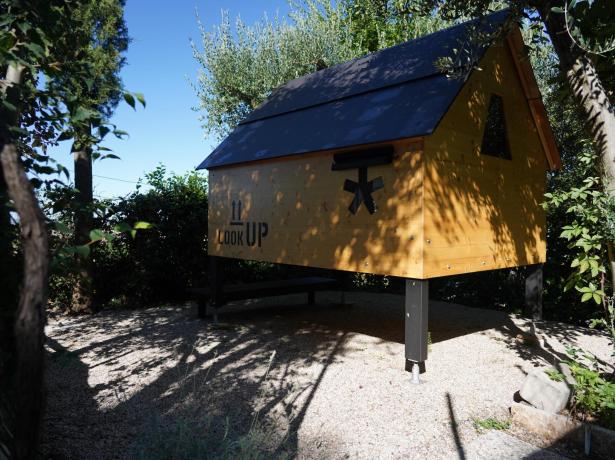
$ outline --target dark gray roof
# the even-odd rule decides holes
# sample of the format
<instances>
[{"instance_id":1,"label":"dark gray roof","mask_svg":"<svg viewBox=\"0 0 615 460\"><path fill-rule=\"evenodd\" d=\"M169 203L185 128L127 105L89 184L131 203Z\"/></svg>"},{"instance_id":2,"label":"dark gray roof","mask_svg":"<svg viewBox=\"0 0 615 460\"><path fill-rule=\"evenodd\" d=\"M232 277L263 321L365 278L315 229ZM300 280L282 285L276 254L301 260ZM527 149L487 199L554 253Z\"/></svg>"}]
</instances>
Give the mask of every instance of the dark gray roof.
<instances>
[{"instance_id":1,"label":"dark gray roof","mask_svg":"<svg viewBox=\"0 0 615 460\"><path fill-rule=\"evenodd\" d=\"M208 168L310 152L406 138L431 134L465 82L461 79L448 79L434 64L439 57L450 56L454 48L460 48L467 37L471 21L347 62L293 80L279 87L256 109L199 165L198 169ZM503 10L484 17L480 26L492 30L502 24L508 16L508 10Z\"/></svg>"}]
</instances>

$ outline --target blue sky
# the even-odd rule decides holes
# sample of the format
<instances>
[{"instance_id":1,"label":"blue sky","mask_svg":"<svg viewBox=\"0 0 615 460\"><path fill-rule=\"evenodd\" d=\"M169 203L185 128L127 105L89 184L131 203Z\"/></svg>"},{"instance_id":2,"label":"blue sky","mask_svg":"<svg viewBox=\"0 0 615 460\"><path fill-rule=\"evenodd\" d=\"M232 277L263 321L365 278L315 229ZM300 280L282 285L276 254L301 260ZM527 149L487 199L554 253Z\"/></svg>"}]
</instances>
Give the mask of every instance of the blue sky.
<instances>
[{"instance_id":1,"label":"blue sky","mask_svg":"<svg viewBox=\"0 0 615 460\"><path fill-rule=\"evenodd\" d=\"M124 103L120 105L111 121L130 134L129 140L109 140L105 145L111 148L122 160L98 160L94 165L94 179L95 195L102 197L112 197L126 194L133 190L138 179L161 163L170 171L185 173L200 163L216 144L215 138L205 138L198 119L199 114L190 109L199 103L187 79L196 80L198 66L192 55L189 38L199 43L200 39L195 14L196 7L207 30L220 23L222 10L228 10L232 19L238 15L247 23L251 23L263 17L266 11L270 17L277 12L282 16L288 12L287 0L177 0L172 3L167 0L127 0L125 16L132 42L127 53L127 64L122 71L122 77L127 90L145 94L147 106L144 110L140 107L135 111ZM72 159L69 153L70 145L66 142L52 152L53 157L72 171ZM95 176L104 176L131 182L122 182Z\"/></svg>"}]
</instances>

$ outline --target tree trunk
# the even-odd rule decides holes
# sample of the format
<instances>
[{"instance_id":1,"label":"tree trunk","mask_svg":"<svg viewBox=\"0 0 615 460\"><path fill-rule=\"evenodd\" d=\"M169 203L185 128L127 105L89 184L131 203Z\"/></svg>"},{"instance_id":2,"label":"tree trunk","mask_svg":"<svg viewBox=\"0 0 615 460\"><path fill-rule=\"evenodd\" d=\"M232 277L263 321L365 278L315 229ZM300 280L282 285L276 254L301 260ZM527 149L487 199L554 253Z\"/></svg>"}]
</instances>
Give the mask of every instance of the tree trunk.
<instances>
[{"instance_id":1,"label":"tree trunk","mask_svg":"<svg viewBox=\"0 0 615 460\"><path fill-rule=\"evenodd\" d=\"M82 245L90 242L90 232L93 228L93 188L91 148L81 142L81 148L73 151L75 184L77 191L77 206L74 217L74 224L75 232L74 239L76 245ZM78 268L76 281L73 288L71 309L73 313L91 313L93 308L92 266L90 256L76 254L76 261ZM87 138L90 134L87 129L80 137L82 139Z\"/></svg>"},{"instance_id":2,"label":"tree trunk","mask_svg":"<svg viewBox=\"0 0 615 460\"><path fill-rule=\"evenodd\" d=\"M14 328L16 349L15 398L13 402L16 409L13 433L14 457L21 459L36 458L38 447L40 425L44 404L44 389L43 385L44 371L44 335L45 309L47 297L48 245L44 216L39 206L34 192L22 166L16 143L4 132L0 141L3 146L0 155L0 159L9 196L19 217L24 257L23 278ZM23 76L23 68L10 66L5 77L9 86L5 89L8 99L12 102L18 102L19 89ZM8 126L17 124L17 113L12 113L6 120Z\"/></svg>"},{"instance_id":3,"label":"tree trunk","mask_svg":"<svg viewBox=\"0 0 615 460\"><path fill-rule=\"evenodd\" d=\"M0 165L0 278L3 282L3 286L0 292L0 390L6 381L2 372L11 367L7 364L7 358L14 358L13 325L17 302L17 295L18 277L15 276L15 270L13 256L13 237L10 219L9 206L8 208L9 200L1 162ZM0 152L3 147L0 143Z\"/></svg>"},{"instance_id":4,"label":"tree trunk","mask_svg":"<svg viewBox=\"0 0 615 460\"><path fill-rule=\"evenodd\" d=\"M14 381L16 356L14 330L15 314L17 309L19 277L16 273L16 262L13 252L13 242L14 237L11 226L8 204L9 200L4 179L2 164L0 161L0 280L2 280L2 289L0 293L0 419L4 423L0 423L0 458L9 455L12 450L13 439L12 432L14 413L11 403L14 398ZM3 150L0 142L0 152Z\"/></svg>"},{"instance_id":5,"label":"tree trunk","mask_svg":"<svg viewBox=\"0 0 615 460\"><path fill-rule=\"evenodd\" d=\"M615 193L615 110L602 84L596 69L588 53L577 46L568 32L563 14L553 13L548 5L541 9L540 13L559 59L560 67L565 76L573 95L586 116L588 130L594 142L601 163L605 187L609 193ZM615 287L615 271L611 271L612 287Z\"/></svg>"}]
</instances>

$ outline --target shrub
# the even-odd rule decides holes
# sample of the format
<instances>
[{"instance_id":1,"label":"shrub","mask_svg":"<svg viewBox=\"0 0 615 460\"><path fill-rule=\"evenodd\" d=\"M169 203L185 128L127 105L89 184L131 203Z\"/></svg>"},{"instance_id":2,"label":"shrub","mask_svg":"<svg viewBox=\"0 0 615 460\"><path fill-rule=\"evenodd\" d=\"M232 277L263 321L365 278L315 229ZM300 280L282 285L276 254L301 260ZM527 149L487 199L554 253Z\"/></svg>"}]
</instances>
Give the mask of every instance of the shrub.
<instances>
[{"instance_id":1,"label":"shrub","mask_svg":"<svg viewBox=\"0 0 615 460\"><path fill-rule=\"evenodd\" d=\"M568 362L571 372L576 381L573 393L572 411L582 418L597 420L599 424L611 429L615 429L615 383L612 376L608 377L600 372L595 357L574 348L569 348L567 351L571 358ZM589 362L589 366L582 361Z\"/></svg>"},{"instance_id":2,"label":"shrub","mask_svg":"<svg viewBox=\"0 0 615 460\"><path fill-rule=\"evenodd\" d=\"M139 190L113 204L110 209L111 217L105 222L101 222L103 229L110 230L123 223L133 224L142 221L150 223L152 228L138 232L133 238L130 234L124 234L107 244L98 245L93 253L96 268L95 289L101 301L105 302L122 296L138 304L181 298L186 287L202 284L206 275L207 235L207 179L197 171L182 175L168 174L162 165L145 175L145 183L149 188L145 193Z\"/></svg>"},{"instance_id":3,"label":"shrub","mask_svg":"<svg viewBox=\"0 0 615 460\"><path fill-rule=\"evenodd\" d=\"M207 178L196 171L184 175L168 174L163 165L145 175L145 181L129 196L111 201L98 201L95 205L95 226L109 236L91 245L91 258L93 266L93 284L96 305L101 306L117 304L135 306L181 299L186 288L195 285L202 285L206 277L207 257ZM52 214L60 224L51 234L50 244L54 258L50 280L50 301L53 306L67 307L71 300L71 291L75 275L71 257L61 252L62 248L70 244L73 211L70 206L62 207L54 205L64 200L70 202L71 188L59 187L47 192L47 213ZM133 233L116 231L137 222L149 222L150 228Z\"/></svg>"}]
</instances>

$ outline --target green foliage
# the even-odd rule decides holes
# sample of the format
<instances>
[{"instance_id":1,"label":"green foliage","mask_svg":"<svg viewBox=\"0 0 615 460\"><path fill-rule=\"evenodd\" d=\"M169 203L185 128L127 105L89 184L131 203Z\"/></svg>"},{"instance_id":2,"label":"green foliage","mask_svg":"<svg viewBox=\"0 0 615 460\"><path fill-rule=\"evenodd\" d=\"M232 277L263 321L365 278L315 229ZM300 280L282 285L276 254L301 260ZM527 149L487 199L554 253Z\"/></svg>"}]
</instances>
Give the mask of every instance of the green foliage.
<instances>
[{"instance_id":1,"label":"green foliage","mask_svg":"<svg viewBox=\"0 0 615 460\"><path fill-rule=\"evenodd\" d=\"M73 191L70 187L58 187L47 192L45 211L57 222L49 240L54 255L50 280L50 303L63 310L67 310L74 281L76 267L73 254L82 252L90 255L94 269L94 293L97 304L137 306L182 298L186 287L204 284L206 280L207 178L196 172L181 175L169 174L164 167L160 166L146 176L138 190L127 197L95 203L95 229L90 234L90 240L87 244L75 247L70 243L73 230L72 209L68 206L53 207L61 201L73 203L70 198Z\"/></svg>"},{"instance_id":2,"label":"green foliage","mask_svg":"<svg viewBox=\"0 0 615 460\"><path fill-rule=\"evenodd\" d=\"M561 188L545 194L546 201L543 205L549 210L549 214L562 217L561 232L558 237L567 243L567 256L570 269L564 285L564 293L573 289L579 294L581 303L591 301L602 307L602 312L592 312L590 327L603 327L608 333L615 352L615 311L613 307L613 297L607 296L605 291L608 286L606 274L606 262L608 258L608 242L615 240L615 204L614 197L605 191L598 176L593 175L596 171L596 156L591 150L585 149L578 156L578 165L574 173L580 183L569 188ZM563 209L563 215L557 212Z\"/></svg>"},{"instance_id":3,"label":"green foliage","mask_svg":"<svg viewBox=\"0 0 615 460\"><path fill-rule=\"evenodd\" d=\"M593 299L597 304L601 304L605 294L603 290L598 288L606 270L605 264L607 247L606 242L614 237L611 225L604 225L613 222L614 213L610 196L603 191L599 177L595 176L590 176L585 178L580 186L573 187L569 190L562 190L546 193L545 208L553 207L555 208L564 207L566 213L572 216L572 221L567 225L562 226L560 237L567 241L572 257L570 267L574 269L564 287L565 291L574 288L582 294L580 301L584 302ZM581 163L585 165L586 171L591 172L595 164L595 155L590 151L585 151L580 156Z\"/></svg>"},{"instance_id":4,"label":"green foliage","mask_svg":"<svg viewBox=\"0 0 615 460\"><path fill-rule=\"evenodd\" d=\"M416 1L408 0L343 0L342 5L343 16L346 18L345 25L351 31L352 46L357 50L357 54L361 55L388 47L434 32L447 26L449 22L436 15L427 15L417 14Z\"/></svg>"},{"instance_id":5,"label":"green foliage","mask_svg":"<svg viewBox=\"0 0 615 460\"><path fill-rule=\"evenodd\" d=\"M194 171L182 176L167 173L164 167L160 166L145 176L145 183L149 189L145 192L138 191L110 206L110 215L106 222L101 222L103 229L123 229L124 223L133 223L128 235L117 238L110 243L96 247L93 260L102 262L95 286L100 296L107 291L102 300L108 300L113 291L106 285L123 285L112 297L123 296L139 304L181 297L185 288L192 285L202 285L205 279L206 268L207 226L207 183L205 177ZM135 234L135 229L149 229Z\"/></svg>"},{"instance_id":6,"label":"green foliage","mask_svg":"<svg viewBox=\"0 0 615 460\"><path fill-rule=\"evenodd\" d=\"M563 382L565 379L565 375L558 371L558 370L551 368L545 370L545 372L549 377L552 381L559 382Z\"/></svg>"},{"instance_id":7,"label":"green foliage","mask_svg":"<svg viewBox=\"0 0 615 460\"><path fill-rule=\"evenodd\" d=\"M607 331L608 335L609 334L611 345L613 349L612 355L615 357L615 308L614 304L615 300L615 296L611 296L609 297L605 297L603 304L604 308L604 313L602 317L598 318L593 318L590 322L590 328L601 328Z\"/></svg>"},{"instance_id":8,"label":"green foliage","mask_svg":"<svg viewBox=\"0 0 615 460\"><path fill-rule=\"evenodd\" d=\"M551 11L557 14L565 15L568 28L568 32L579 46L593 54L599 54L604 55L615 50L615 14L611 2L596 0L566 0L561 2L561 6L555 6L551 8Z\"/></svg>"},{"instance_id":9,"label":"green foliage","mask_svg":"<svg viewBox=\"0 0 615 460\"><path fill-rule=\"evenodd\" d=\"M87 63L86 78L80 77L84 70L72 65L69 61L64 65L57 77L49 82L49 86L60 93L65 93L65 98L72 103L69 108L75 115L72 121L77 122L85 121L92 115L108 118L122 96L122 85L119 72L125 62L124 54L128 47L129 39L123 15L125 0L99 0L94 2L84 2L81 7L73 10L72 15L82 26L72 32L72 40L88 44L79 51L83 59ZM84 65L80 62L76 65Z\"/></svg>"},{"instance_id":10,"label":"green foliage","mask_svg":"<svg viewBox=\"0 0 615 460\"><path fill-rule=\"evenodd\" d=\"M232 28L228 15L224 12L221 25L208 32L200 22L202 50L193 42L193 54L201 68L195 90L200 101L198 109L204 112L203 125L206 132L224 136L267 97L273 89L285 82L303 75L347 60L355 56L349 37L349 33L343 25L340 9L322 1L308 0L300 5L294 5L291 14L292 24L278 18L271 20L266 18L249 27L238 18Z\"/></svg>"},{"instance_id":11,"label":"green foliage","mask_svg":"<svg viewBox=\"0 0 615 460\"><path fill-rule=\"evenodd\" d=\"M505 430L510 428L510 420L501 421L494 418L487 418L483 419L473 419L473 423L474 427L478 432L482 432L486 430Z\"/></svg>"},{"instance_id":12,"label":"green foliage","mask_svg":"<svg viewBox=\"0 0 615 460\"><path fill-rule=\"evenodd\" d=\"M103 95L98 106L90 107L74 103L80 96L78 89L94 87L101 73L94 66L92 50L106 47L102 26L110 11L104 11L95 22L85 13L100 9L113 2L105 0L28 0L24 1L0 0L0 131L0 145L12 144L16 146L20 157L19 165L26 171L33 188L50 187L58 182L61 174L68 176L68 170L47 156L47 148L62 140L73 139L75 135L74 126L90 119L103 120L105 115L103 106L112 96L108 93ZM25 444L22 432L12 437L10 421L15 413L36 425L36 415L40 408L35 405L29 408L11 408L12 400L4 401L4 393L0 402L1 418L3 422L0 426L0 441L10 452L16 444L21 444L22 456L29 449L36 453L36 445ZM1 248L11 247L11 258L17 262L12 268L14 273L21 273L17 269L20 263L15 255L21 255L18 235L5 232L3 227L0 238L12 238L2 241ZM9 206L4 185L0 183L0 225L6 227ZM11 318L16 308L17 296L9 296L7 303L3 297L0 307L4 318ZM0 371L0 381L13 383L11 369L4 367L4 359ZM19 286L19 275L14 275L6 280L14 286ZM7 345L3 340L14 341L3 332L2 353ZM5 78L12 75L14 84L9 85ZM114 34L116 25L111 25L107 32ZM66 78L69 74L73 84L69 85ZM31 192L27 189L20 191L28 196ZM44 260L46 254L35 254ZM32 395L32 401L38 401L37 395ZM27 221L22 214L19 222ZM39 383L32 381L33 389ZM97 137L92 143L100 142ZM3 257L2 264L8 263ZM0 175L5 174L0 167Z\"/></svg>"},{"instance_id":13,"label":"green foliage","mask_svg":"<svg viewBox=\"0 0 615 460\"><path fill-rule=\"evenodd\" d=\"M571 358L568 362L571 372L576 382L574 386L572 410L584 418L590 417L597 420L599 424L611 429L615 429L615 382L612 374L609 379L599 371L596 358L575 348L568 348L567 352Z\"/></svg>"},{"instance_id":14,"label":"green foliage","mask_svg":"<svg viewBox=\"0 0 615 460\"><path fill-rule=\"evenodd\" d=\"M436 16L420 16L409 13L412 2L360 0L333 2L329 0L290 0L291 11L287 20L265 18L250 27L238 19L232 28L228 15L224 14L220 26L207 32L201 24L201 48L192 43L193 54L201 68L195 89L200 101L198 109L204 112L202 119L205 131L223 137L264 100L275 88L288 81L382 48L394 45L441 28L445 23Z\"/></svg>"}]
</instances>

